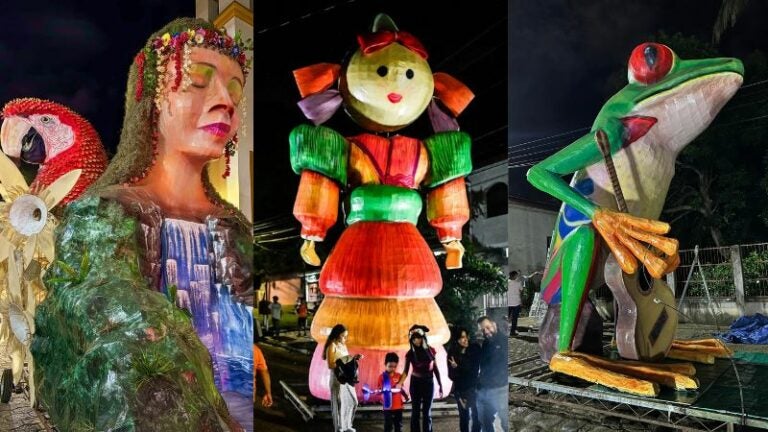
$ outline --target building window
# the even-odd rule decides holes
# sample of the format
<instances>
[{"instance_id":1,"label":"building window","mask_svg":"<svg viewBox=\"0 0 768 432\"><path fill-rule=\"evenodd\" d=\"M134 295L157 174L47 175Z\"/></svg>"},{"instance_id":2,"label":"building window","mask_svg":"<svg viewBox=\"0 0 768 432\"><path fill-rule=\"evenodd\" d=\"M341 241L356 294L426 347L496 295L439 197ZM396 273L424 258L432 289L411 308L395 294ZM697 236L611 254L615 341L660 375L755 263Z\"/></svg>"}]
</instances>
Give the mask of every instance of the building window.
<instances>
[{"instance_id":1,"label":"building window","mask_svg":"<svg viewBox=\"0 0 768 432\"><path fill-rule=\"evenodd\" d=\"M502 183L496 183L487 190L486 195L486 209L487 218L508 214L508 189L506 184Z\"/></svg>"}]
</instances>

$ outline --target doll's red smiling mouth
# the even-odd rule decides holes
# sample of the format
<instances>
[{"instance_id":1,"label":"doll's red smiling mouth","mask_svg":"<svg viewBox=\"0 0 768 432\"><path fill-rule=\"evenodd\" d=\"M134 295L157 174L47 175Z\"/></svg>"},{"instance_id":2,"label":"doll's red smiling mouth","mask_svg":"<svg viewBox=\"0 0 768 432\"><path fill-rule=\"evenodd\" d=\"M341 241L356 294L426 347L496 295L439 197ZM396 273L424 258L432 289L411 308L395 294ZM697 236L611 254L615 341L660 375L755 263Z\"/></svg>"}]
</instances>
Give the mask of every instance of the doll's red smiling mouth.
<instances>
[{"instance_id":1,"label":"doll's red smiling mouth","mask_svg":"<svg viewBox=\"0 0 768 432\"><path fill-rule=\"evenodd\" d=\"M387 97L391 103L397 103L402 100L402 95L393 92L388 94Z\"/></svg>"},{"instance_id":2,"label":"doll's red smiling mouth","mask_svg":"<svg viewBox=\"0 0 768 432\"><path fill-rule=\"evenodd\" d=\"M228 134L230 130L230 125L223 123L213 123L200 128L211 134L218 137L224 136Z\"/></svg>"}]
</instances>

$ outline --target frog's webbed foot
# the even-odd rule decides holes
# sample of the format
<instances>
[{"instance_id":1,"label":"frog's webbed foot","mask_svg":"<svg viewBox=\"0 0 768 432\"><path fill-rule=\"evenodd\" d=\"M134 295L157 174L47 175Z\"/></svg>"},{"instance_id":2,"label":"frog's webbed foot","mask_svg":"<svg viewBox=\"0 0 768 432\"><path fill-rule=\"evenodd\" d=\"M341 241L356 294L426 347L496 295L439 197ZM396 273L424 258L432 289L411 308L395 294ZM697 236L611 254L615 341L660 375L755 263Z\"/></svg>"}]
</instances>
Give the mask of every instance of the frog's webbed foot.
<instances>
[{"instance_id":1,"label":"frog's webbed foot","mask_svg":"<svg viewBox=\"0 0 768 432\"><path fill-rule=\"evenodd\" d=\"M688 390L698 388L698 381L694 378L695 368L690 363L668 364L658 364L619 360L610 360L600 357L571 351L554 355L549 363L551 370L628 393L643 396L657 396L661 385L677 390Z\"/></svg>"},{"instance_id":2,"label":"frog's webbed foot","mask_svg":"<svg viewBox=\"0 0 768 432\"><path fill-rule=\"evenodd\" d=\"M708 339L686 340L677 340L673 341L672 346L667 355L668 358L691 361L707 364L713 364L716 358L728 358L732 356L733 351L729 349L723 341L713 338Z\"/></svg>"},{"instance_id":3,"label":"frog's webbed foot","mask_svg":"<svg viewBox=\"0 0 768 432\"><path fill-rule=\"evenodd\" d=\"M638 260L647 268L649 273L655 278L660 278L665 274L674 270L679 264L678 248L679 244L677 240L662 236L670 231L669 224L662 222L633 216L604 209L595 210L593 221L594 225L616 258L620 266L625 273L634 274L637 269Z\"/></svg>"}]
</instances>

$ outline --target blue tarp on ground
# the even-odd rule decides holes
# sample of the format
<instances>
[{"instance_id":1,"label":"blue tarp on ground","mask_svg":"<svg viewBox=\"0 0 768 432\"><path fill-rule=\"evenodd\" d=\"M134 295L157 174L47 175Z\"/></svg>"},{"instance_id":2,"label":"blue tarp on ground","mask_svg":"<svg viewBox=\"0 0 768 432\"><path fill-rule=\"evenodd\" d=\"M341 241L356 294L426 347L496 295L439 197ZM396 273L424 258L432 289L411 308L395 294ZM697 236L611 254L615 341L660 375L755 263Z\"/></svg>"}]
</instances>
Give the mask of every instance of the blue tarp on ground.
<instances>
[{"instance_id":1,"label":"blue tarp on ground","mask_svg":"<svg viewBox=\"0 0 768 432\"><path fill-rule=\"evenodd\" d=\"M731 343L756 344L768 344L768 317L758 313L750 316L743 316L737 319L731 326L729 331L720 335L725 341Z\"/></svg>"}]
</instances>

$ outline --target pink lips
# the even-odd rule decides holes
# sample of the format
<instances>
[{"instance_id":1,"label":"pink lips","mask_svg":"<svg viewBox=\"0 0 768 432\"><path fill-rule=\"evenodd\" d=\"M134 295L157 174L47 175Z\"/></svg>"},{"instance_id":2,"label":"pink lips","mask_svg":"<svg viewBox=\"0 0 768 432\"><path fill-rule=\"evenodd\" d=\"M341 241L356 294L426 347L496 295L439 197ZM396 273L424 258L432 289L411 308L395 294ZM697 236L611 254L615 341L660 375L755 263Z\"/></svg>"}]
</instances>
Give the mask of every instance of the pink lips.
<instances>
[{"instance_id":1,"label":"pink lips","mask_svg":"<svg viewBox=\"0 0 768 432\"><path fill-rule=\"evenodd\" d=\"M223 123L213 123L200 128L207 132L218 137L224 136L228 134L230 130L230 125Z\"/></svg>"},{"instance_id":2,"label":"pink lips","mask_svg":"<svg viewBox=\"0 0 768 432\"><path fill-rule=\"evenodd\" d=\"M388 94L387 97L391 103L397 103L402 100L402 95L393 92Z\"/></svg>"}]
</instances>

